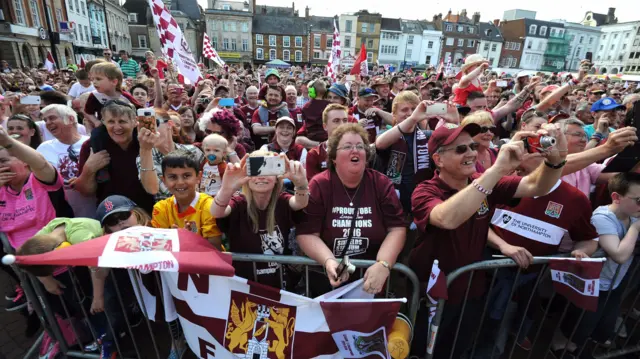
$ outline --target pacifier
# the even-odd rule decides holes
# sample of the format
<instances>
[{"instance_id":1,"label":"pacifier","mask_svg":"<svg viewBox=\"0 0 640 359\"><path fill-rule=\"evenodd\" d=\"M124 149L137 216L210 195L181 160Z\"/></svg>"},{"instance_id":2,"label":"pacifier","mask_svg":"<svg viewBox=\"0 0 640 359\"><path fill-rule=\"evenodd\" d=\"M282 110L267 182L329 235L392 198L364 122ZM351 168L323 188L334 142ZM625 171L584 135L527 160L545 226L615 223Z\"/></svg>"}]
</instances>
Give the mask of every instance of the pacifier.
<instances>
[{"instance_id":1,"label":"pacifier","mask_svg":"<svg viewBox=\"0 0 640 359\"><path fill-rule=\"evenodd\" d=\"M208 156L207 154L207 159L210 163L211 164L217 160L217 156L213 154L209 154Z\"/></svg>"}]
</instances>

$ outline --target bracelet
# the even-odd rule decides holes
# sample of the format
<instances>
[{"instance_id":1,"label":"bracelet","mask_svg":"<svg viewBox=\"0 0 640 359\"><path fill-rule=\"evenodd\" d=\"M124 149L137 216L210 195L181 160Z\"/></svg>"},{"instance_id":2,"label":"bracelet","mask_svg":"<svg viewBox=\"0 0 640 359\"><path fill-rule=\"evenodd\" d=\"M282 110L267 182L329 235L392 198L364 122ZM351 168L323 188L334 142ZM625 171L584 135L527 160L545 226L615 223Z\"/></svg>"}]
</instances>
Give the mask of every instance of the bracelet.
<instances>
[{"instance_id":1,"label":"bracelet","mask_svg":"<svg viewBox=\"0 0 640 359\"><path fill-rule=\"evenodd\" d=\"M593 134L590 139L592 140L594 139L598 141L599 142L603 140L604 139L604 135L601 133L596 132L596 133Z\"/></svg>"},{"instance_id":2,"label":"bracelet","mask_svg":"<svg viewBox=\"0 0 640 359\"><path fill-rule=\"evenodd\" d=\"M472 181L471 185L483 194L487 195L487 196L491 194L492 193L492 189L486 189L475 180L473 181Z\"/></svg>"},{"instance_id":3,"label":"bracelet","mask_svg":"<svg viewBox=\"0 0 640 359\"><path fill-rule=\"evenodd\" d=\"M337 263L337 259L334 257L329 257L324 261L323 266L325 269L326 267L326 263L330 260L335 260Z\"/></svg>"},{"instance_id":4,"label":"bracelet","mask_svg":"<svg viewBox=\"0 0 640 359\"><path fill-rule=\"evenodd\" d=\"M396 125L396 126L401 135L403 135L403 136L407 134L408 133L403 132L400 128L400 124Z\"/></svg>"},{"instance_id":5,"label":"bracelet","mask_svg":"<svg viewBox=\"0 0 640 359\"><path fill-rule=\"evenodd\" d=\"M307 190L309 189L308 186L309 185L302 187L294 187L295 192L296 191L301 190Z\"/></svg>"},{"instance_id":6,"label":"bracelet","mask_svg":"<svg viewBox=\"0 0 640 359\"><path fill-rule=\"evenodd\" d=\"M0 146L0 148L6 149L7 150L13 147L13 144L11 143L7 144L9 145L4 146Z\"/></svg>"},{"instance_id":7,"label":"bracelet","mask_svg":"<svg viewBox=\"0 0 640 359\"><path fill-rule=\"evenodd\" d=\"M544 164L548 167L552 169L559 169L563 167L564 167L567 162L566 158L565 160L564 160L558 164L553 164L547 161L544 162Z\"/></svg>"},{"instance_id":8,"label":"bracelet","mask_svg":"<svg viewBox=\"0 0 640 359\"><path fill-rule=\"evenodd\" d=\"M154 168L148 169L150 168L140 168L140 171L144 172L149 171L154 171L155 173L155 169Z\"/></svg>"},{"instance_id":9,"label":"bracelet","mask_svg":"<svg viewBox=\"0 0 640 359\"><path fill-rule=\"evenodd\" d=\"M224 205L218 202L218 197L215 197L214 200L214 204L215 204L220 207L225 208L228 206L226 205Z\"/></svg>"},{"instance_id":10,"label":"bracelet","mask_svg":"<svg viewBox=\"0 0 640 359\"><path fill-rule=\"evenodd\" d=\"M301 196L309 196L310 194L309 192L301 193L300 193L297 191L293 192L296 194L294 195Z\"/></svg>"}]
</instances>

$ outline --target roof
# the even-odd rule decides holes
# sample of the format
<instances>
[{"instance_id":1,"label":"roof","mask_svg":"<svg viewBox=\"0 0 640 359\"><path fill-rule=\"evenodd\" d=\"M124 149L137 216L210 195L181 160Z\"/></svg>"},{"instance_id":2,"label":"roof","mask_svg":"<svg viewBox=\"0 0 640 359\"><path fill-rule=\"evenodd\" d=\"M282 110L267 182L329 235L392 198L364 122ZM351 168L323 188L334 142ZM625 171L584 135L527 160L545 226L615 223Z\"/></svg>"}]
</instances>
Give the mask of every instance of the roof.
<instances>
[{"instance_id":1,"label":"roof","mask_svg":"<svg viewBox=\"0 0 640 359\"><path fill-rule=\"evenodd\" d=\"M141 25L148 25L150 20L147 15L149 9L149 5L148 1L144 0L128 0L121 6L129 13L137 13L137 20L136 24Z\"/></svg>"},{"instance_id":2,"label":"roof","mask_svg":"<svg viewBox=\"0 0 640 359\"><path fill-rule=\"evenodd\" d=\"M333 17L311 16L309 18L309 23L313 27L309 30L313 32L318 32L333 33L334 29L333 21L334 19Z\"/></svg>"},{"instance_id":3,"label":"roof","mask_svg":"<svg viewBox=\"0 0 640 359\"><path fill-rule=\"evenodd\" d=\"M256 5L255 10L256 14L264 15L285 16L293 16L294 14L294 7L281 7L262 5ZM295 11L297 14L297 9Z\"/></svg>"},{"instance_id":4,"label":"roof","mask_svg":"<svg viewBox=\"0 0 640 359\"><path fill-rule=\"evenodd\" d=\"M479 33L482 40L494 41L498 41L500 42L504 40L501 32L500 28L496 26L492 23L482 23L482 22L478 24L479 28ZM491 30L489 35L488 30Z\"/></svg>"},{"instance_id":5,"label":"roof","mask_svg":"<svg viewBox=\"0 0 640 359\"><path fill-rule=\"evenodd\" d=\"M400 32L402 31L401 24L399 19L389 18L384 18L384 16L381 20L381 30L384 31L384 30L389 31L395 31Z\"/></svg>"},{"instance_id":6,"label":"roof","mask_svg":"<svg viewBox=\"0 0 640 359\"><path fill-rule=\"evenodd\" d=\"M564 24L562 23L538 20L525 18L524 20L525 26L525 36L537 37L542 38L548 38L551 31L547 31L544 36L539 34L539 29L541 26L545 26L548 28L554 27L557 28L564 28ZM529 34L529 29L531 25L536 25L538 28L535 35Z\"/></svg>"},{"instance_id":7,"label":"roof","mask_svg":"<svg viewBox=\"0 0 640 359\"><path fill-rule=\"evenodd\" d=\"M259 34L288 35L306 35L307 31L306 30L305 19L303 18L291 16L284 16L266 15L256 14L253 18L252 26L253 28L252 32Z\"/></svg>"},{"instance_id":8,"label":"roof","mask_svg":"<svg viewBox=\"0 0 640 359\"><path fill-rule=\"evenodd\" d=\"M181 11L187 15L191 19L196 21L200 20L201 16L201 9L196 0L172 0L170 8L171 11L178 10L176 11Z\"/></svg>"},{"instance_id":9,"label":"roof","mask_svg":"<svg viewBox=\"0 0 640 359\"><path fill-rule=\"evenodd\" d=\"M597 26L599 26L605 24L607 21L607 14L603 14L592 12L591 11L592 19L596 21ZM588 12L586 13L585 14L585 18L588 13L589 15L589 12Z\"/></svg>"},{"instance_id":10,"label":"roof","mask_svg":"<svg viewBox=\"0 0 640 359\"><path fill-rule=\"evenodd\" d=\"M437 30L435 24L431 22L425 21L418 21L423 30L423 31L432 30Z\"/></svg>"},{"instance_id":11,"label":"roof","mask_svg":"<svg viewBox=\"0 0 640 359\"><path fill-rule=\"evenodd\" d=\"M419 22L420 21L412 20L402 20L402 29L403 33L416 34L422 34L422 27Z\"/></svg>"}]
</instances>

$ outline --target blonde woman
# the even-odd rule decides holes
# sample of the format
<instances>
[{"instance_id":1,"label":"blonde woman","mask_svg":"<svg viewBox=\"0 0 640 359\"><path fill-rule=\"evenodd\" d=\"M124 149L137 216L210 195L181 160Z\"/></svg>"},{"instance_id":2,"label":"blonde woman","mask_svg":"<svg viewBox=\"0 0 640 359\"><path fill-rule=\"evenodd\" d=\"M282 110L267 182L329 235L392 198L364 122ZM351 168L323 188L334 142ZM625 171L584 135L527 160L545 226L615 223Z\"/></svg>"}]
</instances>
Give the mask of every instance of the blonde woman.
<instances>
[{"instance_id":1,"label":"blonde woman","mask_svg":"<svg viewBox=\"0 0 640 359\"><path fill-rule=\"evenodd\" d=\"M485 111L476 111L464 119L461 124L463 127L470 123L478 124L481 128L481 132L473 137L473 141L478 144L477 153L476 170L478 173L482 173L492 166L496 159L498 151L498 149L491 147L495 134L496 129L491 114Z\"/></svg>"},{"instance_id":2,"label":"blonde woman","mask_svg":"<svg viewBox=\"0 0 640 359\"><path fill-rule=\"evenodd\" d=\"M229 163L224 175L221 188L215 198L211 213L217 219L217 223L227 236L231 251L237 252L279 255L291 253L289 247L289 235L291 230L301 219L303 215L302 211L308 204L309 193L305 167L298 161L289 160L282 154L278 156L285 161L286 172L281 178L276 176L262 176L248 177L246 167L247 155L238 163L233 164ZM237 275L246 278L255 279L260 283L282 288L281 277L289 284L295 284L288 280L287 270L276 263L256 263L256 272L254 278L253 267L250 263L233 262ZM288 178L294 184L295 192L294 196L282 191L284 178ZM254 151L249 157L261 157L276 156L274 152ZM243 189L241 194L235 194L239 189ZM282 277L278 271L283 270Z\"/></svg>"}]
</instances>

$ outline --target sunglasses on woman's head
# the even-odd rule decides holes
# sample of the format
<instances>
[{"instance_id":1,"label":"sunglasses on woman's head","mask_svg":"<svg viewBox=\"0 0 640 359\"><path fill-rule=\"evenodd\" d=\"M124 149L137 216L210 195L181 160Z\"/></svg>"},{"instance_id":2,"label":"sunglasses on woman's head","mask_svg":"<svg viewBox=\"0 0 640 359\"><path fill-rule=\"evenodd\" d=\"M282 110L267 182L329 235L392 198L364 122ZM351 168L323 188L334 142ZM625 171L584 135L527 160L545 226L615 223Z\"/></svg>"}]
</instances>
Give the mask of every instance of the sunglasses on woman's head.
<instances>
[{"instance_id":1,"label":"sunglasses on woman's head","mask_svg":"<svg viewBox=\"0 0 640 359\"><path fill-rule=\"evenodd\" d=\"M477 150L479 145L475 142L468 145L464 144L459 145L455 147L446 149L442 148L437 151L438 152L443 152L453 150L455 151L455 153L460 155L466 153L468 149L472 151L476 151Z\"/></svg>"}]
</instances>

